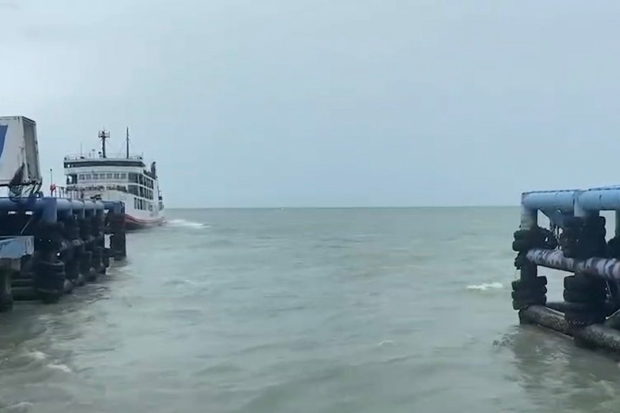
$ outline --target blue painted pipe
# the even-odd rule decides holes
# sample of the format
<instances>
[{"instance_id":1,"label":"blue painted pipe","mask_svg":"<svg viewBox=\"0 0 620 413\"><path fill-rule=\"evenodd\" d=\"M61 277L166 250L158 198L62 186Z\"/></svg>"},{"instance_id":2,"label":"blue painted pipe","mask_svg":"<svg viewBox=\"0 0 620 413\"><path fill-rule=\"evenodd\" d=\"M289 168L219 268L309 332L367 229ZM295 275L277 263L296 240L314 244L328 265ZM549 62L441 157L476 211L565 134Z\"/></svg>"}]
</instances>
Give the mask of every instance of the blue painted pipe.
<instances>
[{"instance_id":1,"label":"blue painted pipe","mask_svg":"<svg viewBox=\"0 0 620 413\"><path fill-rule=\"evenodd\" d=\"M575 199L579 192L576 190L568 190L564 191L545 191L524 193L522 196L522 205L526 208L533 210L560 210L566 212L572 212L574 208Z\"/></svg>"},{"instance_id":2,"label":"blue painted pipe","mask_svg":"<svg viewBox=\"0 0 620 413\"><path fill-rule=\"evenodd\" d=\"M616 188L609 188L607 189L595 189L582 192L579 196L578 203L581 208L592 211L609 210L620 210L620 189Z\"/></svg>"},{"instance_id":3,"label":"blue painted pipe","mask_svg":"<svg viewBox=\"0 0 620 413\"><path fill-rule=\"evenodd\" d=\"M71 199L72 210L75 211L77 211L84 208L84 202L80 200Z\"/></svg>"},{"instance_id":4,"label":"blue painted pipe","mask_svg":"<svg viewBox=\"0 0 620 413\"><path fill-rule=\"evenodd\" d=\"M92 216L96 213L103 213L107 204L109 208L122 209L122 203L118 202L111 202L105 203L101 201L83 200L79 200L50 197L42 197L44 198L29 199L24 202L18 201L14 201L8 198L0 198L0 211L32 211L41 213L41 217L44 222L56 222L58 216L66 216L67 214L76 213L82 218L86 215Z\"/></svg>"},{"instance_id":5,"label":"blue painted pipe","mask_svg":"<svg viewBox=\"0 0 620 413\"><path fill-rule=\"evenodd\" d=\"M565 212L574 212L576 208L587 211L620 210L620 188L616 187L608 187L581 191L575 190L530 192L522 194L522 205L531 210L559 210Z\"/></svg>"},{"instance_id":6,"label":"blue painted pipe","mask_svg":"<svg viewBox=\"0 0 620 413\"><path fill-rule=\"evenodd\" d=\"M42 197L16 201L6 198L0 198L0 211L6 212L15 211L33 211L41 214L41 221L51 223L57 222L59 217L63 218L71 214L76 214L80 218L90 217L103 214L105 210L113 210L119 213L124 213L124 204L119 202L80 200L50 197Z\"/></svg>"},{"instance_id":7,"label":"blue painted pipe","mask_svg":"<svg viewBox=\"0 0 620 413\"><path fill-rule=\"evenodd\" d=\"M620 281L620 260L596 257L583 260L577 260L570 258L566 258L561 250L533 249L527 252L526 256L529 261L537 265L548 268L565 271L582 273L600 277L614 281Z\"/></svg>"},{"instance_id":8,"label":"blue painted pipe","mask_svg":"<svg viewBox=\"0 0 620 413\"><path fill-rule=\"evenodd\" d=\"M64 201L54 198L44 198L41 200L42 208L42 215L41 219L45 222L52 223L56 222L58 217L59 205L60 203L60 210L71 211L71 202L57 202L60 201Z\"/></svg>"}]
</instances>

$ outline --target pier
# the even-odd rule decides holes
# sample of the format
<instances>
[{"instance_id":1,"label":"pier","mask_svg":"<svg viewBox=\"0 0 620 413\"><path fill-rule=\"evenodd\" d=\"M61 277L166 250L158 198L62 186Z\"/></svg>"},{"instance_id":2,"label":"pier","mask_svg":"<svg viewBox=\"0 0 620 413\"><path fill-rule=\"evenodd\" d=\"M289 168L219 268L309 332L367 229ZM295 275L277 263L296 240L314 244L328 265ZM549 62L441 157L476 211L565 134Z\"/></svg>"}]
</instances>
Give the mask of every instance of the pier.
<instances>
[{"instance_id":1,"label":"pier","mask_svg":"<svg viewBox=\"0 0 620 413\"><path fill-rule=\"evenodd\" d=\"M22 202L0 197L0 310L5 311L11 309L15 300L40 300L46 303L56 303L63 294L71 293L73 289L95 280L101 275L105 274L111 259L122 260L126 257L126 236L124 222L124 206L120 203L112 203L97 201L83 201L49 197L28 199ZM108 246L106 244L105 232L110 233Z\"/></svg>"},{"instance_id":2,"label":"pier","mask_svg":"<svg viewBox=\"0 0 620 413\"><path fill-rule=\"evenodd\" d=\"M513 308L517 311L521 324L534 324L572 337L577 345L608 350L620 354L620 187L602 187L584 190L537 191L522 194L520 227L513 235L512 249L517 253L514 264L519 271L519 278L512 283ZM566 272L563 282L563 301L547 302L547 277L539 275L540 267ZM614 211L614 235L607 238L607 222L601 211ZM547 217L550 224L548 229L539 225L540 214Z\"/></svg>"},{"instance_id":3,"label":"pier","mask_svg":"<svg viewBox=\"0 0 620 413\"><path fill-rule=\"evenodd\" d=\"M124 260L127 254L126 241L125 206L123 202L112 202L93 199L73 199L53 196L45 197L41 191L42 181L39 162L36 122L22 116L0 117L0 188L6 192L6 196L0 197L0 311L10 310L16 300L39 300L45 303L55 303L64 295L106 273L111 260Z\"/></svg>"}]
</instances>

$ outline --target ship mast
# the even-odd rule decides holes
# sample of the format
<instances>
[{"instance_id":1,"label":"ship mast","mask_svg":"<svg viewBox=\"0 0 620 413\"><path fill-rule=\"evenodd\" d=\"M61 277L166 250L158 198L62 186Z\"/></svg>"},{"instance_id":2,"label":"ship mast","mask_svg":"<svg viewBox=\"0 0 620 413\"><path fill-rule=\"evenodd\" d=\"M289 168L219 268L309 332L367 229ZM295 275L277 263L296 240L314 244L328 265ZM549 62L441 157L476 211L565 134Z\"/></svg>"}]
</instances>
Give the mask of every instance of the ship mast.
<instances>
[{"instance_id":1,"label":"ship mast","mask_svg":"<svg viewBox=\"0 0 620 413\"><path fill-rule=\"evenodd\" d=\"M129 129L127 126L126 133L126 156L128 160L130 156L129 153Z\"/></svg>"},{"instance_id":2,"label":"ship mast","mask_svg":"<svg viewBox=\"0 0 620 413\"><path fill-rule=\"evenodd\" d=\"M104 129L105 130L100 131L99 135L99 139L101 139L102 143L102 152L101 154L102 158L106 158L106 140L110 138L110 133Z\"/></svg>"}]
</instances>

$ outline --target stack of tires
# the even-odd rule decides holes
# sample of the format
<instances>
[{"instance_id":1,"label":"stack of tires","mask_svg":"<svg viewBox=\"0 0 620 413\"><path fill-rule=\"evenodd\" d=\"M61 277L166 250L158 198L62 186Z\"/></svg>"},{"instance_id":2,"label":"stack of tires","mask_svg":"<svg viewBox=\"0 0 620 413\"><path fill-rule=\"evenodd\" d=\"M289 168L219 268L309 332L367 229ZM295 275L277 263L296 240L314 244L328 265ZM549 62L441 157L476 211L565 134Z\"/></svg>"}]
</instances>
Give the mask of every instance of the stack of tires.
<instances>
[{"instance_id":1,"label":"stack of tires","mask_svg":"<svg viewBox=\"0 0 620 413\"><path fill-rule=\"evenodd\" d=\"M58 259L58 252L60 251L62 243L62 234L63 226L59 223L41 223L37 229L35 240L35 251L38 251L37 258L34 264L34 288L41 298L46 303L52 303L57 302L65 290L65 282L66 276L64 263Z\"/></svg>"},{"instance_id":2,"label":"stack of tires","mask_svg":"<svg viewBox=\"0 0 620 413\"><path fill-rule=\"evenodd\" d=\"M66 276L65 269L65 265L62 261L55 259L57 260L42 260L36 263L35 270L35 287L41 298L44 303L57 303L65 290L65 280Z\"/></svg>"},{"instance_id":3,"label":"stack of tires","mask_svg":"<svg viewBox=\"0 0 620 413\"><path fill-rule=\"evenodd\" d=\"M72 215L64 221L64 235L69 242L71 247L67 253L63 255L63 261L65 265L65 270L67 278L74 286L80 286L84 284L83 279L80 275L79 266L79 255L81 247L81 241L79 238L79 229L76 218Z\"/></svg>"},{"instance_id":4,"label":"stack of tires","mask_svg":"<svg viewBox=\"0 0 620 413\"><path fill-rule=\"evenodd\" d=\"M86 246L80 254L79 263L79 268L80 274L84 277L86 281L92 281L96 280L96 273L91 271L92 265L92 251L86 249Z\"/></svg>"},{"instance_id":5,"label":"stack of tires","mask_svg":"<svg viewBox=\"0 0 620 413\"><path fill-rule=\"evenodd\" d=\"M565 220L564 228L560 237L560 245L565 257L581 259L593 257L604 257L607 255L606 230L605 226L606 222L605 218L600 216L586 217L588 218L574 217L570 217Z\"/></svg>"},{"instance_id":6,"label":"stack of tires","mask_svg":"<svg viewBox=\"0 0 620 413\"><path fill-rule=\"evenodd\" d=\"M532 277L532 278L516 280L512 282L512 290L513 308L515 310L520 310L528 307L532 305L546 305L547 283L547 279L544 275L540 277Z\"/></svg>"},{"instance_id":7,"label":"stack of tires","mask_svg":"<svg viewBox=\"0 0 620 413\"><path fill-rule=\"evenodd\" d=\"M104 248L103 251L103 259L104 267L107 268L110 266L110 248Z\"/></svg>"},{"instance_id":8,"label":"stack of tires","mask_svg":"<svg viewBox=\"0 0 620 413\"><path fill-rule=\"evenodd\" d=\"M607 257L616 259L620 259L620 237L613 237L608 241L607 246Z\"/></svg>"},{"instance_id":9,"label":"stack of tires","mask_svg":"<svg viewBox=\"0 0 620 413\"><path fill-rule=\"evenodd\" d=\"M528 230L518 230L513 234L514 238L512 245L513 250L518 253L514 263L515 267L521 271L521 278L512 283L512 289L513 309L518 310L526 308L532 305L546 305L547 282L547 278L543 276L538 278L536 265L531 263L527 260L526 255L529 250L537 248L544 249L555 249L558 245L554 234L550 231L540 227L535 227Z\"/></svg>"},{"instance_id":10,"label":"stack of tires","mask_svg":"<svg viewBox=\"0 0 620 413\"><path fill-rule=\"evenodd\" d=\"M110 213L109 220L110 226L110 230L112 234L110 237L110 244L111 254L115 260L121 260L126 258L126 243L125 220L124 214L116 214Z\"/></svg>"},{"instance_id":11,"label":"stack of tires","mask_svg":"<svg viewBox=\"0 0 620 413\"><path fill-rule=\"evenodd\" d=\"M539 227L535 227L529 230L518 230L513 235L514 239L512 245L513 251L520 253L526 253L531 249L537 248L544 249L555 249L558 245L557 241L553 233L546 229Z\"/></svg>"},{"instance_id":12,"label":"stack of tires","mask_svg":"<svg viewBox=\"0 0 620 413\"><path fill-rule=\"evenodd\" d=\"M605 280L601 278L582 274L575 274L564 278L564 291L563 295L566 303L565 318L568 324L572 326L584 326L596 323L601 323L606 319L607 311L607 284Z\"/></svg>"}]
</instances>

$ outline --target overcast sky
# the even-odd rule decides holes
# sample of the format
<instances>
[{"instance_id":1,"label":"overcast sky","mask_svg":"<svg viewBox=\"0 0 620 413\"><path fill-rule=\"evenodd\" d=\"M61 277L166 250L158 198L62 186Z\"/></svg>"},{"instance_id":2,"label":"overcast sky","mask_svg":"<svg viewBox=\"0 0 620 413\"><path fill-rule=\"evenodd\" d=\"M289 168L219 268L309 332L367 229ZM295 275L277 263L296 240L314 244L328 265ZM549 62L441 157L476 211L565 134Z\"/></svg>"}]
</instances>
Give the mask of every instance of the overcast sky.
<instances>
[{"instance_id":1,"label":"overcast sky","mask_svg":"<svg viewBox=\"0 0 620 413\"><path fill-rule=\"evenodd\" d=\"M170 207L335 206L389 206L517 204L523 190L582 187L620 183L620 53L620 1L548 1L249 0L0 0L0 115L22 114L37 121L43 171L54 168L55 177L61 178L63 155L97 147L97 131L104 126L112 132L112 150L122 149L125 125L131 127L133 149L157 161L166 204Z\"/></svg>"}]
</instances>

